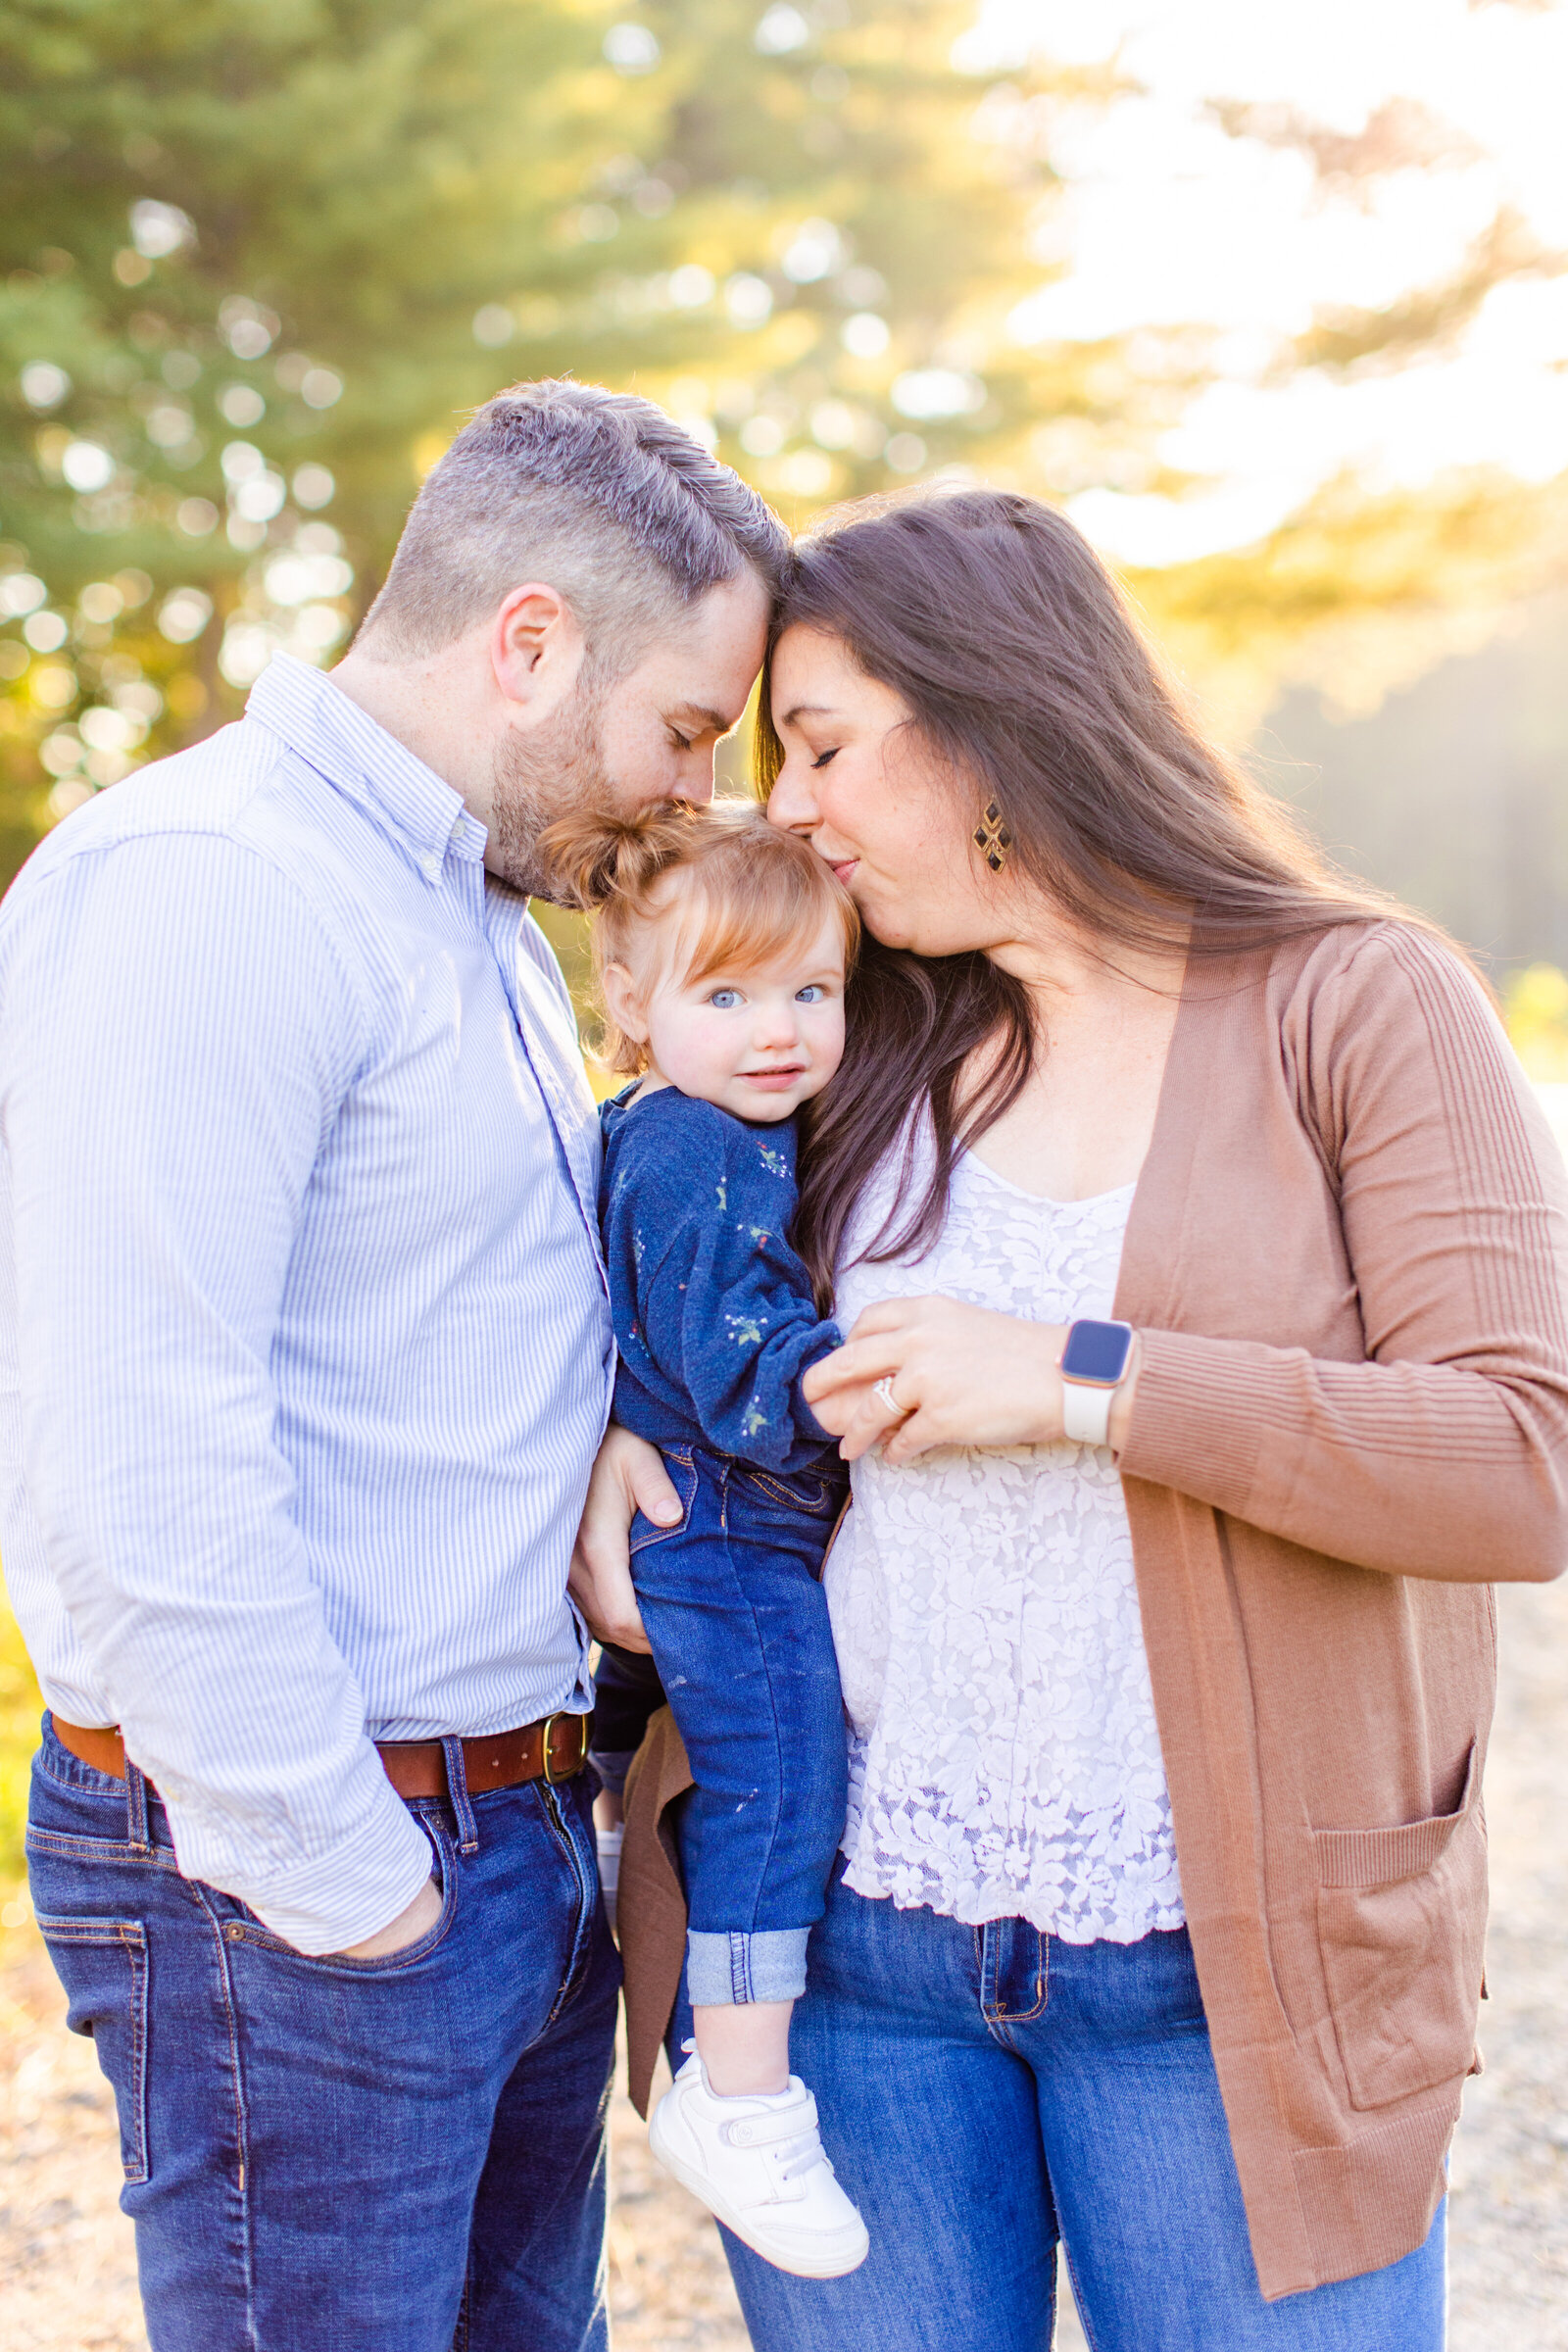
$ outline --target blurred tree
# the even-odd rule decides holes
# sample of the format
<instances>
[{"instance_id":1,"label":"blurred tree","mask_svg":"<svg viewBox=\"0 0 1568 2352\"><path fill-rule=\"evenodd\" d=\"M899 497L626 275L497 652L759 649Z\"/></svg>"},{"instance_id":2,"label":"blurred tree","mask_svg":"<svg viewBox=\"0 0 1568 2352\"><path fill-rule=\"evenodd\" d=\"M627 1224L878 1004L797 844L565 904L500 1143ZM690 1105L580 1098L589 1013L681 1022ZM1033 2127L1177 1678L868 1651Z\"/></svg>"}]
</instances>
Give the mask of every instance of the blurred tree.
<instances>
[{"instance_id":1,"label":"blurred tree","mask_svg":"<svg viewBox=\"0 0 1568 2352\"><path fill-rule=\"evenodd\" d=\"M147 748L165 749L227 714L275 636L320 656L343 634L355 570L378 564L408 504L415 437L494 388L498 369L472 329L476 306L526 271L543 306L573 281L573 249L558 225L612 113L634 137L648 105L600 56L602 25L570 0L279 0L264 11L239 1L27 0L0 8L0 537L8 542L0 604L21 627L0 656L13 677L6 743L13 835L45 818L31 748L38 737L55 814Z\"/></svg>"},{"instance_id":2,"label":"blurred tree","mask_svg":"<svg viewBox=\"0 0 1568 2352\"><path fill-rule=\"evenodd\" d=\"M264 12L243 0L14 0L0 7L0 613L5 852L12 865L42 824L145 758L227 716L274 642L324 657L378 575L416 482L469 406L516 376L556 370L649 383L796 501L916 468L952 448L988 397L940 340L960 300L1021 269L1016 194L962 135L974 92L947 70L947 50L968 12L946 4L816 11L843 62L792 7L739 13L728 0L691 0L623 21L576 0L280 0ZM888 433L886 392L902 365L921 432ZM808 411L816 438L790 452Z\"/></svg>"},{"instance_id":3,"label":"blurred tree","mask_svg":"<svg viewBox=\"0 0 1568 2352\"><path fill-rule=\"evenodd\" d=\"M1337 860L1438 919L1484 960L1506 993L1523 967L1568 964L1568 600L1560 594L1518 609L1510 626L1475 650L1438 662L1414 684L1392 692L1375 710L1349 715L1317 693L1298 688L1282 697L1257 740L1256 755L1270 787L1295 804ZM1533 977L1519 1006L1536 1048L1544 1050L1549 1003Z\"/></svg>"},{"instance_id":4,"label":"blurred tree","mask_svg":"<svg viewBox=\"0 0 1568 2352\"><path fill-rule=\"evenodd\" d=\"M1114 95L1110 70L1034 65L976 78L952 64L974 8L959 0L0 0L0 861L13 866L41 826L134 764L230 716L273 644L326 659L374 586L414 489L471 405L516 377L570 370L658 396L798 518L825 501L955 466L1062 497L1087 487L1180 490L1156 445L1220 363L1208 329L1150 330L1099 343L1030 343L1020 304L1051 268L1054 122ZM1439 507L1330 496L1263 550L1134 583L1182 647L1211 664L1273 662L1330 613L1423 609L1488 564L1495 587L1525 528L1485 486ZM1323 320L1277 365L1348 370L1402 363L1441 340L1486 283L1546 263L1502 223L1454 283L1400 313ZM1327 185L1369 185L1385 171L1445 168L1445 134L1409 109L1339 144L1292 117L1236 116L1230 133L1301 145Z\"/></svg>"}]
</instances>

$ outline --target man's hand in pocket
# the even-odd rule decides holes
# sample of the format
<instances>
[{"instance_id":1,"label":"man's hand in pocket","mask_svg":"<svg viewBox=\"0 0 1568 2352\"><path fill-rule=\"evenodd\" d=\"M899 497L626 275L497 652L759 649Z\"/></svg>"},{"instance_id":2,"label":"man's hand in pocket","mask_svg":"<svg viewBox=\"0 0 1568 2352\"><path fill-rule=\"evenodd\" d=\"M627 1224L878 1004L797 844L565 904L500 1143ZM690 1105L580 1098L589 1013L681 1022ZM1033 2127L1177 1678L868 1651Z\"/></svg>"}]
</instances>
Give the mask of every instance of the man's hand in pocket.
<instances>
[{"instance_id":1,"label":"man's hand in pocket","mask_svg":"<svg viewBox=\"0 0 1568 2352\"><path fill-rule=\"evenodd\" d=\"M376 1934L345 1949L341 1956L359 1959L372 1959L392 1955L416 1943L435 1927L441 1915L442 1900L439 1886L432 1876L402 1913Z\"/></svg>"}]
</instances>

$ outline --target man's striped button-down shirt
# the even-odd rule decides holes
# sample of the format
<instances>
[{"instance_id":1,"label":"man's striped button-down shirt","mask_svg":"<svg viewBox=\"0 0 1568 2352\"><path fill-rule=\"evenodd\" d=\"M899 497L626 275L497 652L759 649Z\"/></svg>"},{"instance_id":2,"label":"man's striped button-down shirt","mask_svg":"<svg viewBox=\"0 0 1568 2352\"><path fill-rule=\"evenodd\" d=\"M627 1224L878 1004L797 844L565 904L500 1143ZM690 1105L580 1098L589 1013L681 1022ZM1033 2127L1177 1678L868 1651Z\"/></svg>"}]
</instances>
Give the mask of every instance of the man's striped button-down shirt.
<instances>
[{"instance_id":1,"label":"man's striped button-down shirt","mask_svg":"<svg viewBox=\"0 0 1568 2352\"><path fill-rule=\"evenodd\" d=\"M594 1218L599 1136L560 970L521 898L485 879L485 833L455 792L321 674L279 656L258 681L243 721L123 782L64 822L34 854L0 909L0 1536L13 1600L51 1706L69 1721L122 1724L129 1752L167 1800L181 1870L231 1891L305 1951L339 1950L393 1918L429 1874L429 1846L382 1774L370 1740L485 1733L588 1702L584 1633L564 1593L570 1549L614 1365Z\"/></svg>"}]
</instances>

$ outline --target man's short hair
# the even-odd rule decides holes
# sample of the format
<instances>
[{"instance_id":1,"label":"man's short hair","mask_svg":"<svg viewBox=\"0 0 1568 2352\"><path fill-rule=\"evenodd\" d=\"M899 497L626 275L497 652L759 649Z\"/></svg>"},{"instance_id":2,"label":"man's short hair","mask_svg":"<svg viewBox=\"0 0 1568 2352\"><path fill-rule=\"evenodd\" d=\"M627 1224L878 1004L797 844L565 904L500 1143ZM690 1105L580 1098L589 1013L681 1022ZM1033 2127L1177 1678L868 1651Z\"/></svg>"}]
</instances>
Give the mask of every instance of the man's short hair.
<instances>
[{"instance_id":1,"label":"man's short hair","mask_svg":"<svg viewBox=\"0 0 1568 2352\"><path fill-rule=\"evenodd\" d=\"M789 535L763 500L657 406L643 398L565 380L540 380L504 390L479 410L431 472L415 503L384 584L364 624L368 651L386 659L421 659L441 650L493 613L515 586L534 578L555 586L570 604L593 655L633 656L662 621L751 565L776 599L788 563Z\"/></svg>"}]
</instances>

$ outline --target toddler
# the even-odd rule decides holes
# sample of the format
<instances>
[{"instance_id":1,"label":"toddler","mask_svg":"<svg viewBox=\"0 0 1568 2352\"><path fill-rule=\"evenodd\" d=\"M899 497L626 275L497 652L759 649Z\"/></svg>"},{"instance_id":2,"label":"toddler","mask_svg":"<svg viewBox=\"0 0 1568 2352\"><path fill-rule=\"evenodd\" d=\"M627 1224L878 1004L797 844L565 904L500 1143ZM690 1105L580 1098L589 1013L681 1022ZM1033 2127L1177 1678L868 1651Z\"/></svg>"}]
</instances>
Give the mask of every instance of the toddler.
<instances>
[{"instance_id":1,"label":"toddler","mask_svg":"<svg viewBox=\"0 0 1568 2352\"><path fill-rule=\"evenodd\" d=\"M672 1530L634 1520L631 1566L645 1628L695 1779L679 1829L689 1915L687 1976L696 2048L652 2118L649 2139L658 2158L749 2246L790 2273L826 2278L854 2270L868 2251L865 2228L820 2146L813 2096L789 2070L789 2022L845 1820L846 1749L841 1693L819 1569L847 1491L835 1444L800 1396L801 1374L841 1343L787 1237L796 1200L796 1110L832 1077L843 1053L845 976L858 937L855 906L823 861L748 804L660 810L630 824L557 826L552 840L596 914L593 957L607 1018L606 1059L636 1080L605 1106L601 1221L619 1359L614 1416L660 1447L684 1512Z\"/></svg>"}]
</instances>

